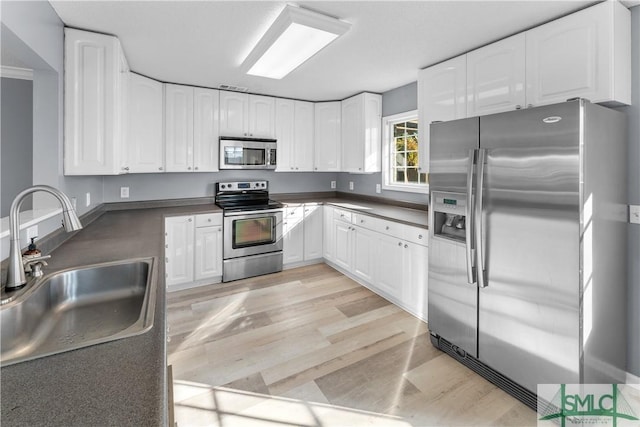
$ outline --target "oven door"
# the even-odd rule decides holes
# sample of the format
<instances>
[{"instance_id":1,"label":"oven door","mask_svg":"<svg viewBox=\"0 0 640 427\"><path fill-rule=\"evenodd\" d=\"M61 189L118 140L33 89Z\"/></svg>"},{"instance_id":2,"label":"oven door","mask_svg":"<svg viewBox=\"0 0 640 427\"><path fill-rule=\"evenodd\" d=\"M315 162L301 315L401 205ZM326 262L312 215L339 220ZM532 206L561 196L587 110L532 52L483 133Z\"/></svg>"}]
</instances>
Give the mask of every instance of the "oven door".
<instances>
[{"instance_id":1,"label":"oven door","mask_svg":"<svg viewBox=\"0 0 640 427\"><path fill-rule=\"evenodd\" d=\"M282 227L283 213L282 209L267 209L269 210L234 212L224 213L224 252L223 250L224 259L228 259L252 255L281 251L283 247L282 234Z\"/></svg>"}]
</instances>

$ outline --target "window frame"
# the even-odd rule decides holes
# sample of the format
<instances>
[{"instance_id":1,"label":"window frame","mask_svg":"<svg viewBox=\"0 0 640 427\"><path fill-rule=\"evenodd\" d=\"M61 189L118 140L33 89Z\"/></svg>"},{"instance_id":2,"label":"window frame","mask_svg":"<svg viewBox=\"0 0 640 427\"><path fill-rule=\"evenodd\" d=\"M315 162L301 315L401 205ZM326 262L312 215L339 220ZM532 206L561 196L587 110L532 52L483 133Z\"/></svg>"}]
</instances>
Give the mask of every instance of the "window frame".
<instances>
[{"instance_id":1,"label":"window frame","mask_svg":"<svg viewBox=\"0 0 640 427\"><path fill-rule=\"evenodd\" d=\"M382 117L383 132L382 149L382 188L386 190L428 194L429 190L429 183L419 184L406 184L392 183L391 176L392 171L391 162L391 155L390 151L392 146L393 139L392 134L394 124L402 121L415 120L419 122L418 109ZM421 133L420 127L418 124L418 147L422 141L420 137Z\"/></svg>"}]
</instances>

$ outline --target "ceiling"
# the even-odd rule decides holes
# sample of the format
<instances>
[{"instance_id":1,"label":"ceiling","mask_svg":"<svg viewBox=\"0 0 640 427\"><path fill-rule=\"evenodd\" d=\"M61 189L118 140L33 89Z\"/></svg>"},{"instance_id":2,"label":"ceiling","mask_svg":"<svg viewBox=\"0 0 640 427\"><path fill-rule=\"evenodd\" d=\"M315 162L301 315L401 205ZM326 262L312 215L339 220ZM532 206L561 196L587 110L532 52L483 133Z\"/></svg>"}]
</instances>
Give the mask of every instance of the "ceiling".
<instances>
[{"instance_id":1,"label":"ceiling","mask_svg":"<svg viewBox=\"0 0 640 427\"><path fill-rule=\"evenodd\" d=\"M416 81L418 70L585 7L594 1L479 1L302 1L295 4L349 21L353 26L347 33L281 80L245 75L239 71L242 62L257 41L282 10L286 2L268 1L55 1L50 2L66 26L112 34L120 39L131 70L161 81L216 88L221 84L248 87L248 92L316 101L342 99L362 91L383 92Z\"/></svg>"}]
</instances>

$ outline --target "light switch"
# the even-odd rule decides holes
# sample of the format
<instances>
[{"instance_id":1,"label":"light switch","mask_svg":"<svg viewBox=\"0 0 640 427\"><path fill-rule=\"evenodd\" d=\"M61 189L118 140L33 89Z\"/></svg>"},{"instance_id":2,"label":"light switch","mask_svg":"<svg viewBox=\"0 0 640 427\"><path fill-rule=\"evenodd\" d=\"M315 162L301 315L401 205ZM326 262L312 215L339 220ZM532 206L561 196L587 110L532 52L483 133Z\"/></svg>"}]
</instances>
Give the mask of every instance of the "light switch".
<instances>
[{"instance_id":1,"label":"light switch","mask_svg":"<svg viewBox=\"0 0 640 427\"><path fill-rule=\"evenodd\" d=\"M120 198L129 198L129 187L121 187L120 190Z\"/></svg>"}]
</instances>

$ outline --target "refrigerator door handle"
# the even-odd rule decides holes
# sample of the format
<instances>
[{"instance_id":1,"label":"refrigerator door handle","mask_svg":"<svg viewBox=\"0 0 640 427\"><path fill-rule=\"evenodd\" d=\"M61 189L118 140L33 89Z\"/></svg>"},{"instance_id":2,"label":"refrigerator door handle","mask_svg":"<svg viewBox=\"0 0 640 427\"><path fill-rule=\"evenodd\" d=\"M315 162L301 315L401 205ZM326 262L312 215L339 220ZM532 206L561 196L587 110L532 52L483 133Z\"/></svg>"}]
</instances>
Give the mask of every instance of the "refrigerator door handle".
<instances>
[{"instance_id":1,"label":"refrigerator door handle","mask_svg":"<svg viewBox=\"0 0 640 427\"><path fill-rule=\"evenodd\" d=\"M467 187L466 202L467 212L466 237L466 241L465 247L466 253L466 258L467 280L469 284L476 284L475 271L474 266L475 250L474 248L475 244L473 236L474 222L472 218L474 214L473 203L473 178L474 166L476 159L476 150L472 148L469 152L469 160L467 174Z\"/></svg>"},{"instance_id":2,"label":"refrigerator door handle","mask_svg":"<svg viewBox=\"0 0 640 427\"><path fill-rule=\"evenodd\" d=\"M483 202L483 190L484 172L486 157L486 149L478 149L477 168L476 190L475 211L474 219L475 231L475 242L477 259L476 268L478 284L482 288L487 286L485 275L485 258L483 240L483 224L482 220Z\"/></svg>"}]
</instances>

